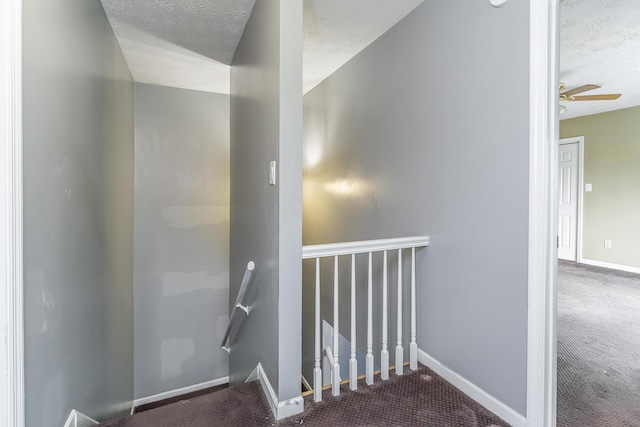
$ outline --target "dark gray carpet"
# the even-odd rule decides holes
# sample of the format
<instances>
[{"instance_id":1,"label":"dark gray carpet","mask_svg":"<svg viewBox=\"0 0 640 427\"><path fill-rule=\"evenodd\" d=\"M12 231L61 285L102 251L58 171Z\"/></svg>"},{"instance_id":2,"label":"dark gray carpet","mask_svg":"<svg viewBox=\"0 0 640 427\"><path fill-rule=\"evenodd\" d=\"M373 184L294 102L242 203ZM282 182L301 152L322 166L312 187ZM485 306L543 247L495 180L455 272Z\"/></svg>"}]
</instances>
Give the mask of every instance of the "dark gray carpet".
<instances>
[{"instance_id":1,"label":"dark gray carpet","mask_svg":"<svg viewBox=\"0 0 640 427\"><path fill-rule=\"evenodd\" d=\"M558 275L558 319L557 324L558 346L558 410L557 427L585 427L592 426L623 427L640 426L640 275L560 261Z\"/></svg>"},{"instance_id":2,"label":"dark gray carpet","mask_svg":"<svg viewBox=\"0 0 640 427\"><path fill-rule=\"evenodd\" d=\"M397 426L470 427L487 427L508 426L505 422L472 400L426 367L421 367L415 372L401 376L390 375L390 380L383 382L377 377L373 386L366 386L362 379L356 392L349 391L347 385L343 385L341 397L332 397L329 389L324 392L324 400L318 403L312 402L312 396L305 397L305 413L279 422L275 422L258 383L250 383L168 405L116 420L100 424L105 427L153 427L257 426Z\"/></svg>"},{"instance_id":3,"label":"dark gray carpet","mask_svg":"<svg viewBox=\"0 0 640 427\"><path fill-rule=\"evenodd\" d=\"M272 426L273 422L268 404L262 394L261 386L257 382L253 382L236 387L227 388L220 391L191 398L110 421L98 424L104 427L201 427L224 426Z\"/></svg>"},{"instance_id":4,"label":"dark gray carpet","mask_svg":"<svg viewBox=\"0 0 640 427\"><path fill-rule=\"evenodd\" d=\"M347 384L342 386L342 395L333 398L330 390L324 390L322 402L315 403L309 395L305 400L305 409L304 413L281 422L277 425L290 426L298 425L323 427L328 426L422 426L445 427L489 427L508 426L508 424L461 392L428 368L420 365L417 371L402 376L390 375L388 382L378 381L368 387L363 380L359 380L357 392L350 392Z\"/></svg>"}]
</instances>

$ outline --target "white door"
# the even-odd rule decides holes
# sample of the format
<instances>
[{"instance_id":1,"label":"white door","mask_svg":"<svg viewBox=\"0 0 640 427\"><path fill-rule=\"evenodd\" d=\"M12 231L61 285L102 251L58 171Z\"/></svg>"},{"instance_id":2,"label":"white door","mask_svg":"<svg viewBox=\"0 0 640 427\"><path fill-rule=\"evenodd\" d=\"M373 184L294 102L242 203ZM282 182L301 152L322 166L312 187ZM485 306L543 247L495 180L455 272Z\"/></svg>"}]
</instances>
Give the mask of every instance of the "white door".
<instances>
[{"instance_id":1,"label":"white door","mask_svg":"<svg viewBox=\"0 0 640 427\"><path fill-rule=\"evenodd\" d=\"M577 261L577 228L578 206L578 164L579 145L577 142L565 143L564 144L561 139L559 147L559 205L558 228L558 258L573 261Z\"/></svg>"}]
</instances>

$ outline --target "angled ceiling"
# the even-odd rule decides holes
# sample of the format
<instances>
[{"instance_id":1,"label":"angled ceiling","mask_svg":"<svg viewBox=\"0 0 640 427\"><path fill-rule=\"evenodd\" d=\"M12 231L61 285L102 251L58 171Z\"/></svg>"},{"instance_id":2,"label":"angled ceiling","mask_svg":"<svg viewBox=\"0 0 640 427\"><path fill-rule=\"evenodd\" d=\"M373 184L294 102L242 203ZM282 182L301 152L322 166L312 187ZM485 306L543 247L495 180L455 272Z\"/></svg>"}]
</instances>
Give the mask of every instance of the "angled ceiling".
<instances>
[{"instance_id":1,"label":"angled ceiling","mask_svg":"<svg viewBox=\"0 0 640 427\"><path fill-rule=\"evenodd\" d=\"M172 0L137 2L126 0L101 0L134 79L138 82L229 94L230 63L254 4L256 0ZM305 94L408 14L425 0L390 1L386 0L304 0L304 20L303 85Z\"/></svg>"},{"instance_id":2,"label":"angled ceiling","mask_svg":"<svg viewBox=\"0 0 640 427\"><path fill-rule=\"evenodd\" d=\"M406 0L400 1L378 0L304 0L304 41L303 64L303 92L306 93L339 68L350 59L387 31L425 0Z\"/></svg>"},{"instance_id":3,"label":"angled ceiling","mask_svg":"<svg viewBox=\"0 0 640 427\"><path fill-rule=\"evenodd\" d=\"M603 86L599 89L587 92L582 95L592 95L610 93L622 93L621 97L614 101L596 101L562 102L568 110L559 117L565 119L631 107L640 105L640 0L563 0L560 4L560 56L559 79L570 89L587 84L595 84Z\"/></svg>"},{"instance_id":4,"label":"angled ceiling","mask_svg":"<svg viewBox=\"0 0 640 427\"><path fill-rule=\"evenodd\" d=\"M220 93L229 93L229 65L256 0L173 0L153 1L101 0L104 8L134 79L138 82Z\"/></svg>"}]
</instances>

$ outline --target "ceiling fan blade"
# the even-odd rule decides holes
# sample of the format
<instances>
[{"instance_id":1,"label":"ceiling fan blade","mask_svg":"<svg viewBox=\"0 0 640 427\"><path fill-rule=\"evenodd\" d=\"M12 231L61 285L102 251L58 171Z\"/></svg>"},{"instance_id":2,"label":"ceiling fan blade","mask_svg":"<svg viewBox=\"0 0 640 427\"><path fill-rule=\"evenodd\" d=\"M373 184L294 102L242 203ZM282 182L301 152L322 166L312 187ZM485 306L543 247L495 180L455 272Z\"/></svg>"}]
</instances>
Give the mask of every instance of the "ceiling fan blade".
<instances>
[{"instance_id":1,"label":"ceiling fan blade","mask_svg":"<svg viewBox=\"0 0 640 427\"><path fill-rule=\"evenodd\" d=\"M607 100L614 100L618 99L621 95L622 94L604 94L600 95L595 95L577 96L573 96L572 102L573 101L586 101Z\"/></svg>"},{"instance_id":2,"label":"ceiling fan blade","mask_svg":"<svg viewBox=\"0 0 640 427\"><path fill-rule=\"evenodd\" d=\"M586 85L585 85L560 93L561 98L562 97L570 97L579 93L580 93L600 88L601 86L590 84Z\"/></svg>"}]
</instances>

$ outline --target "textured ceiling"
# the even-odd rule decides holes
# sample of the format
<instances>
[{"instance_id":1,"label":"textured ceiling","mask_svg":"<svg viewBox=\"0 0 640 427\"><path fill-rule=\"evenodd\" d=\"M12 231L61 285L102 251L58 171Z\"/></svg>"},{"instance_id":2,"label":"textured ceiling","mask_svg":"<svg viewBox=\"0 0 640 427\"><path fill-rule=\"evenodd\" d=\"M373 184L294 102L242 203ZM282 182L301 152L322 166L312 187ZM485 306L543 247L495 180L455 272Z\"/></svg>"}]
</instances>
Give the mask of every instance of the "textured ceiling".
<instances>
[{"instance_id":1,"label":"textured ceiling","mask_svg":"<svg viewBox=\"0 0 640 427\"><path fill-rule=\"evenodd\" d=\"M406 0L400 1L378 0L304 0L304 27L303 84L305 93L314 87L403 18L425 0Z\"/></svg>"},{"instance_id":2,"label":"textured ceiling","mask_svg":"<svg viewBox=\"0 0 640 427\"><path fill-rule=\"evenodd\" d=\"M101 0L134 79L139 82L223 93L229 93L229 65L256 0L161 0L155 1Z\"/></svg>"},{"instance_id":3,"label":"textured ceiling","mask_svg":"<svg viewBox=\"0 0 640 427\"><path fill-rule=\"evenodd\" d=\"M161 0L155 1L101 0L134 79L139 82L221 93L229 93L230 63L254 4L256 0ZM305 93L327 77L409 13L425 0L404 0L400 1L378 0L304 0L304 25L303 84Z\"/></svg>"},{"instance_id":4,"label":"textured ceiling","mask_svg":"<svg viewBox=\"0 0 640 427\"><path fill-rule=\"evenodd\" d=\"M621 97L614 101L596 101L562 102L568 110L559 117L563 119L593 114L640 105L640 0L563 0L560 4L560 81L564 82L569 89L587 84L595 84L603 86L599 89L587 92L583 95L611 93L622 93Z\"/></svg>"}]
</instances>

